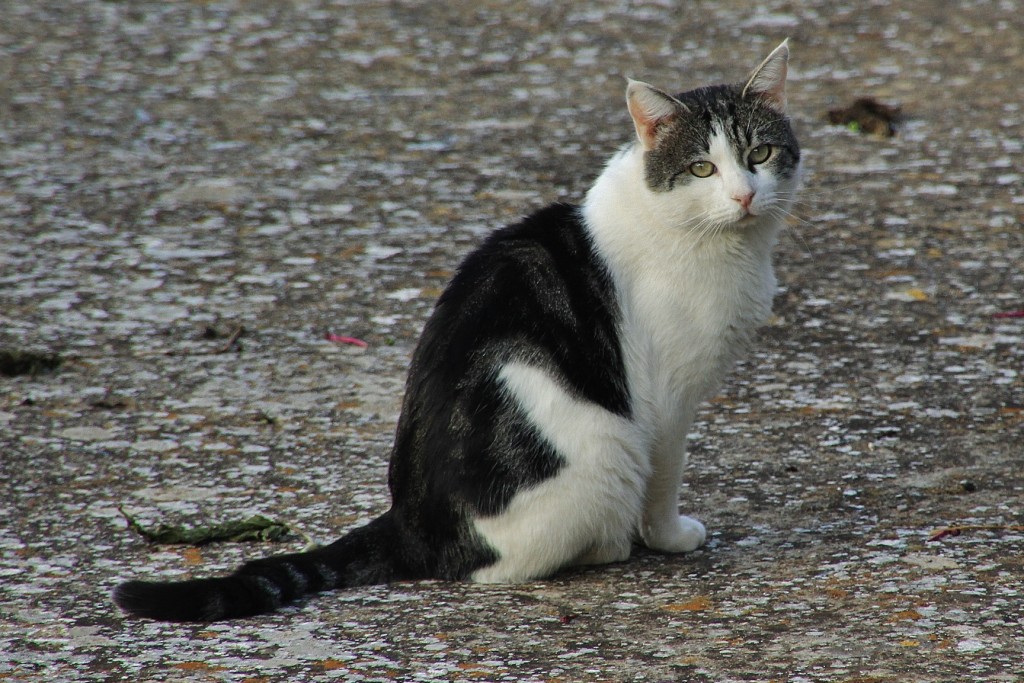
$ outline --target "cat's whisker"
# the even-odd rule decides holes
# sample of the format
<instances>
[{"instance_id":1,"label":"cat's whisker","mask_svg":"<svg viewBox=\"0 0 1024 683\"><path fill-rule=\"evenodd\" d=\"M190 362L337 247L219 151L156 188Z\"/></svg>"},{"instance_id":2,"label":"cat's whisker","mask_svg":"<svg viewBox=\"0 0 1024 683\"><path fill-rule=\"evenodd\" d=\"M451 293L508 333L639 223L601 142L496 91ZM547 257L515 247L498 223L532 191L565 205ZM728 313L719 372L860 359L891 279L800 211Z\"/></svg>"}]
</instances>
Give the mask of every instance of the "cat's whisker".
<instances>
[{"instance_id":1,"label":"cat's whisker","mask_svg":"<svg viewBox=\"0 0 1024 683\"><path fill-rule=\"evenodd\" d=\"M809 198L804 192L790 191L777 191L776 194L777 199L791 206L800 207L807 209L811 212L822 210L815 200L819 198L812 195ZM829 198L828 194L823 194L820 198L825 199Z\"/></svg>"},{"instance_id":2,"label":"cat's whisker","mask_svg":"<svg viewBox=\"0 0 1024 683\"><path fill-rule=\"evenodd\" d=\"M678 254L677 258L681 261L690 255L696 247L714 237L717 231L719 231L723 226L720 221L715 220L714 212L708 210L697 215L693 220L688 222L683 226L687 233L691 238L686 244L685 248Z\"/></svg>"},{"instance_id":3,"label":"cat's whisker","mask_svg":"<svg viewBox=\"0 0 1024 683\"><path fill-rule=\"evenodd\" d=\"M802 225L813 225L810 222L791 212L779 206L775 206L770 209L768 214L777 219L785 226L790 229L781 231L785 234L791 235L795 242L802 250L805 256L809 257L813 255L810 246L804 238L797 226ZM792 219L797 225L790 224L787 219Z\"/></svg>"},{"instance_id":4,"label":"cat's whisker","mask_svg":"<svg viewBox=\"0 0 1024 683\"><path fill-rule=\"evenodd\" d=\"M791 213L793 209L797 208L810 210L809 212L818 210L817 207L810 203L793 198L786 198L782 197L780 202L786 205L785 207L777 205L774 208L780 209L789 213Z\"/></svg>"},{"instance_id":5,"label":"cat's whisker","mask_svg":"<svg viewBox=\"0 0 1024 683\"><path fill-rule=\"evenodd\" d=\"M678 222L680 229L690 235L700 232L706 222L710 220L711 214L711 210L706 210L697 214L681 218Z\"/></svg>"}]
</instances>

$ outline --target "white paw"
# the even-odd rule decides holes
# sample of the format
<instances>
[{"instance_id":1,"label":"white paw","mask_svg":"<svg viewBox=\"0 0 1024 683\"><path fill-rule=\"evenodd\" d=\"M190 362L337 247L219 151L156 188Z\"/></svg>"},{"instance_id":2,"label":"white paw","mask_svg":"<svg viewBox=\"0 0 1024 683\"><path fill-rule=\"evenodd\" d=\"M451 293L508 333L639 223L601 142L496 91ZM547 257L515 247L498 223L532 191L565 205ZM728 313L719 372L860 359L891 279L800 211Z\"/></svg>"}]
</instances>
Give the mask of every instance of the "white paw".
<instances>
[{"instance_id":1,"label":"white paw","mask_svg":"<svg viewBox=\"0 0 1024 683\"><path fill-rule=\"evenodd\" d=\"M696 519L686 516L680 516L663 524L647 526L644 530L644 540L647 546L653 549L669 553L691 552L704 544L706 537L706 531L704 525Z\"/></svg>"}]
</instances>

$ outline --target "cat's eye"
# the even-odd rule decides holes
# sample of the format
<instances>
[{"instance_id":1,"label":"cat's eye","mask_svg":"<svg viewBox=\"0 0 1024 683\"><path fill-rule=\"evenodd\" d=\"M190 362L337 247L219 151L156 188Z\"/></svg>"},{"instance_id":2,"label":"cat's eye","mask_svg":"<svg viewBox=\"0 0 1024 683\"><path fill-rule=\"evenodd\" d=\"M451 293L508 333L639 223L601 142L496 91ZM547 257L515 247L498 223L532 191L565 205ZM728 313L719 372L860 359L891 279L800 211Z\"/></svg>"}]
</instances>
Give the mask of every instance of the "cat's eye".
<instances>
[{"instance_id":1,"label":"cat's eye","mask_svg":"<svg viewBox=\"0 0 1024 683\"><path fill-rule=\"evenodd\" d=\"M709 177L715 173L716 167L711 162L705 161L698 161L691 164L689 168L691 174L699 178L705 178Z\"/></svg>"},{"instance_id":2,"label":"cat's eye","mask_svg":"<svg viewBox=\"0 0 1024 683\"><path fill-rule=\"evenodd\" d=\"M771 145L766 144L762 144L751 150L748 156L748 160L751 165L757 165L765 163L772 156L773 149Z\"/></svg>"}]
</instances>

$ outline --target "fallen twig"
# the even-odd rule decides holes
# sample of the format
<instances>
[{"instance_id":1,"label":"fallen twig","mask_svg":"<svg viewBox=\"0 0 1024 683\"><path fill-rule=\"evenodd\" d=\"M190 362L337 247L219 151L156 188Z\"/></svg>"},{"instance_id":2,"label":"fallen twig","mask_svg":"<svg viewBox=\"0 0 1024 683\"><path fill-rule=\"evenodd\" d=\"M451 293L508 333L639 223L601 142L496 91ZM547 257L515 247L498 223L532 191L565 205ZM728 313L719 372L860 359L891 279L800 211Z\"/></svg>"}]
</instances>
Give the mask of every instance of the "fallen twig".
<instances>
[{"instance_id":1,"label":"fallen twig","mask_svg":"<svg viewBox=\"0 0 1024 683\"><path fill-rule=\"evenodd\" d=\"M219 354L228 353L234 347L245 330L243 326L239 325L230 335L226 342L213 353Z\"/></svg>"}]
</instances>

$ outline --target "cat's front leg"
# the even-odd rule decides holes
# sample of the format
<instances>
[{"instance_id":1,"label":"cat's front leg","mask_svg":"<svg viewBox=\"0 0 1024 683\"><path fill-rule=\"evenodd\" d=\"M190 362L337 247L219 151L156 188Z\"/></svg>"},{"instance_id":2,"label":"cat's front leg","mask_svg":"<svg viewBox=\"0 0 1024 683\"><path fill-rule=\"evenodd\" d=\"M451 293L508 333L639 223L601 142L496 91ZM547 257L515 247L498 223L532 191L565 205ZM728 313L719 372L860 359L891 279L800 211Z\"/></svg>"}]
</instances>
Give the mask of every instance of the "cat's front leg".
<instances>
[{"instance_id":1,"label":"cat's front leg","mask_svg":"<svg viewBox=\"0 0 1024 683\"><path fill-rule=\"evenodd\" d=\"M684 448L669 449L663 447L655 449L653 460L653 470L647 485L641 535L645 544L652 549L670 553L691 552L705 543L706 533L704 525L694 518L679 514L678 509L679 488L683 469L687 460Z\"/></svg>"}]
</instances>

